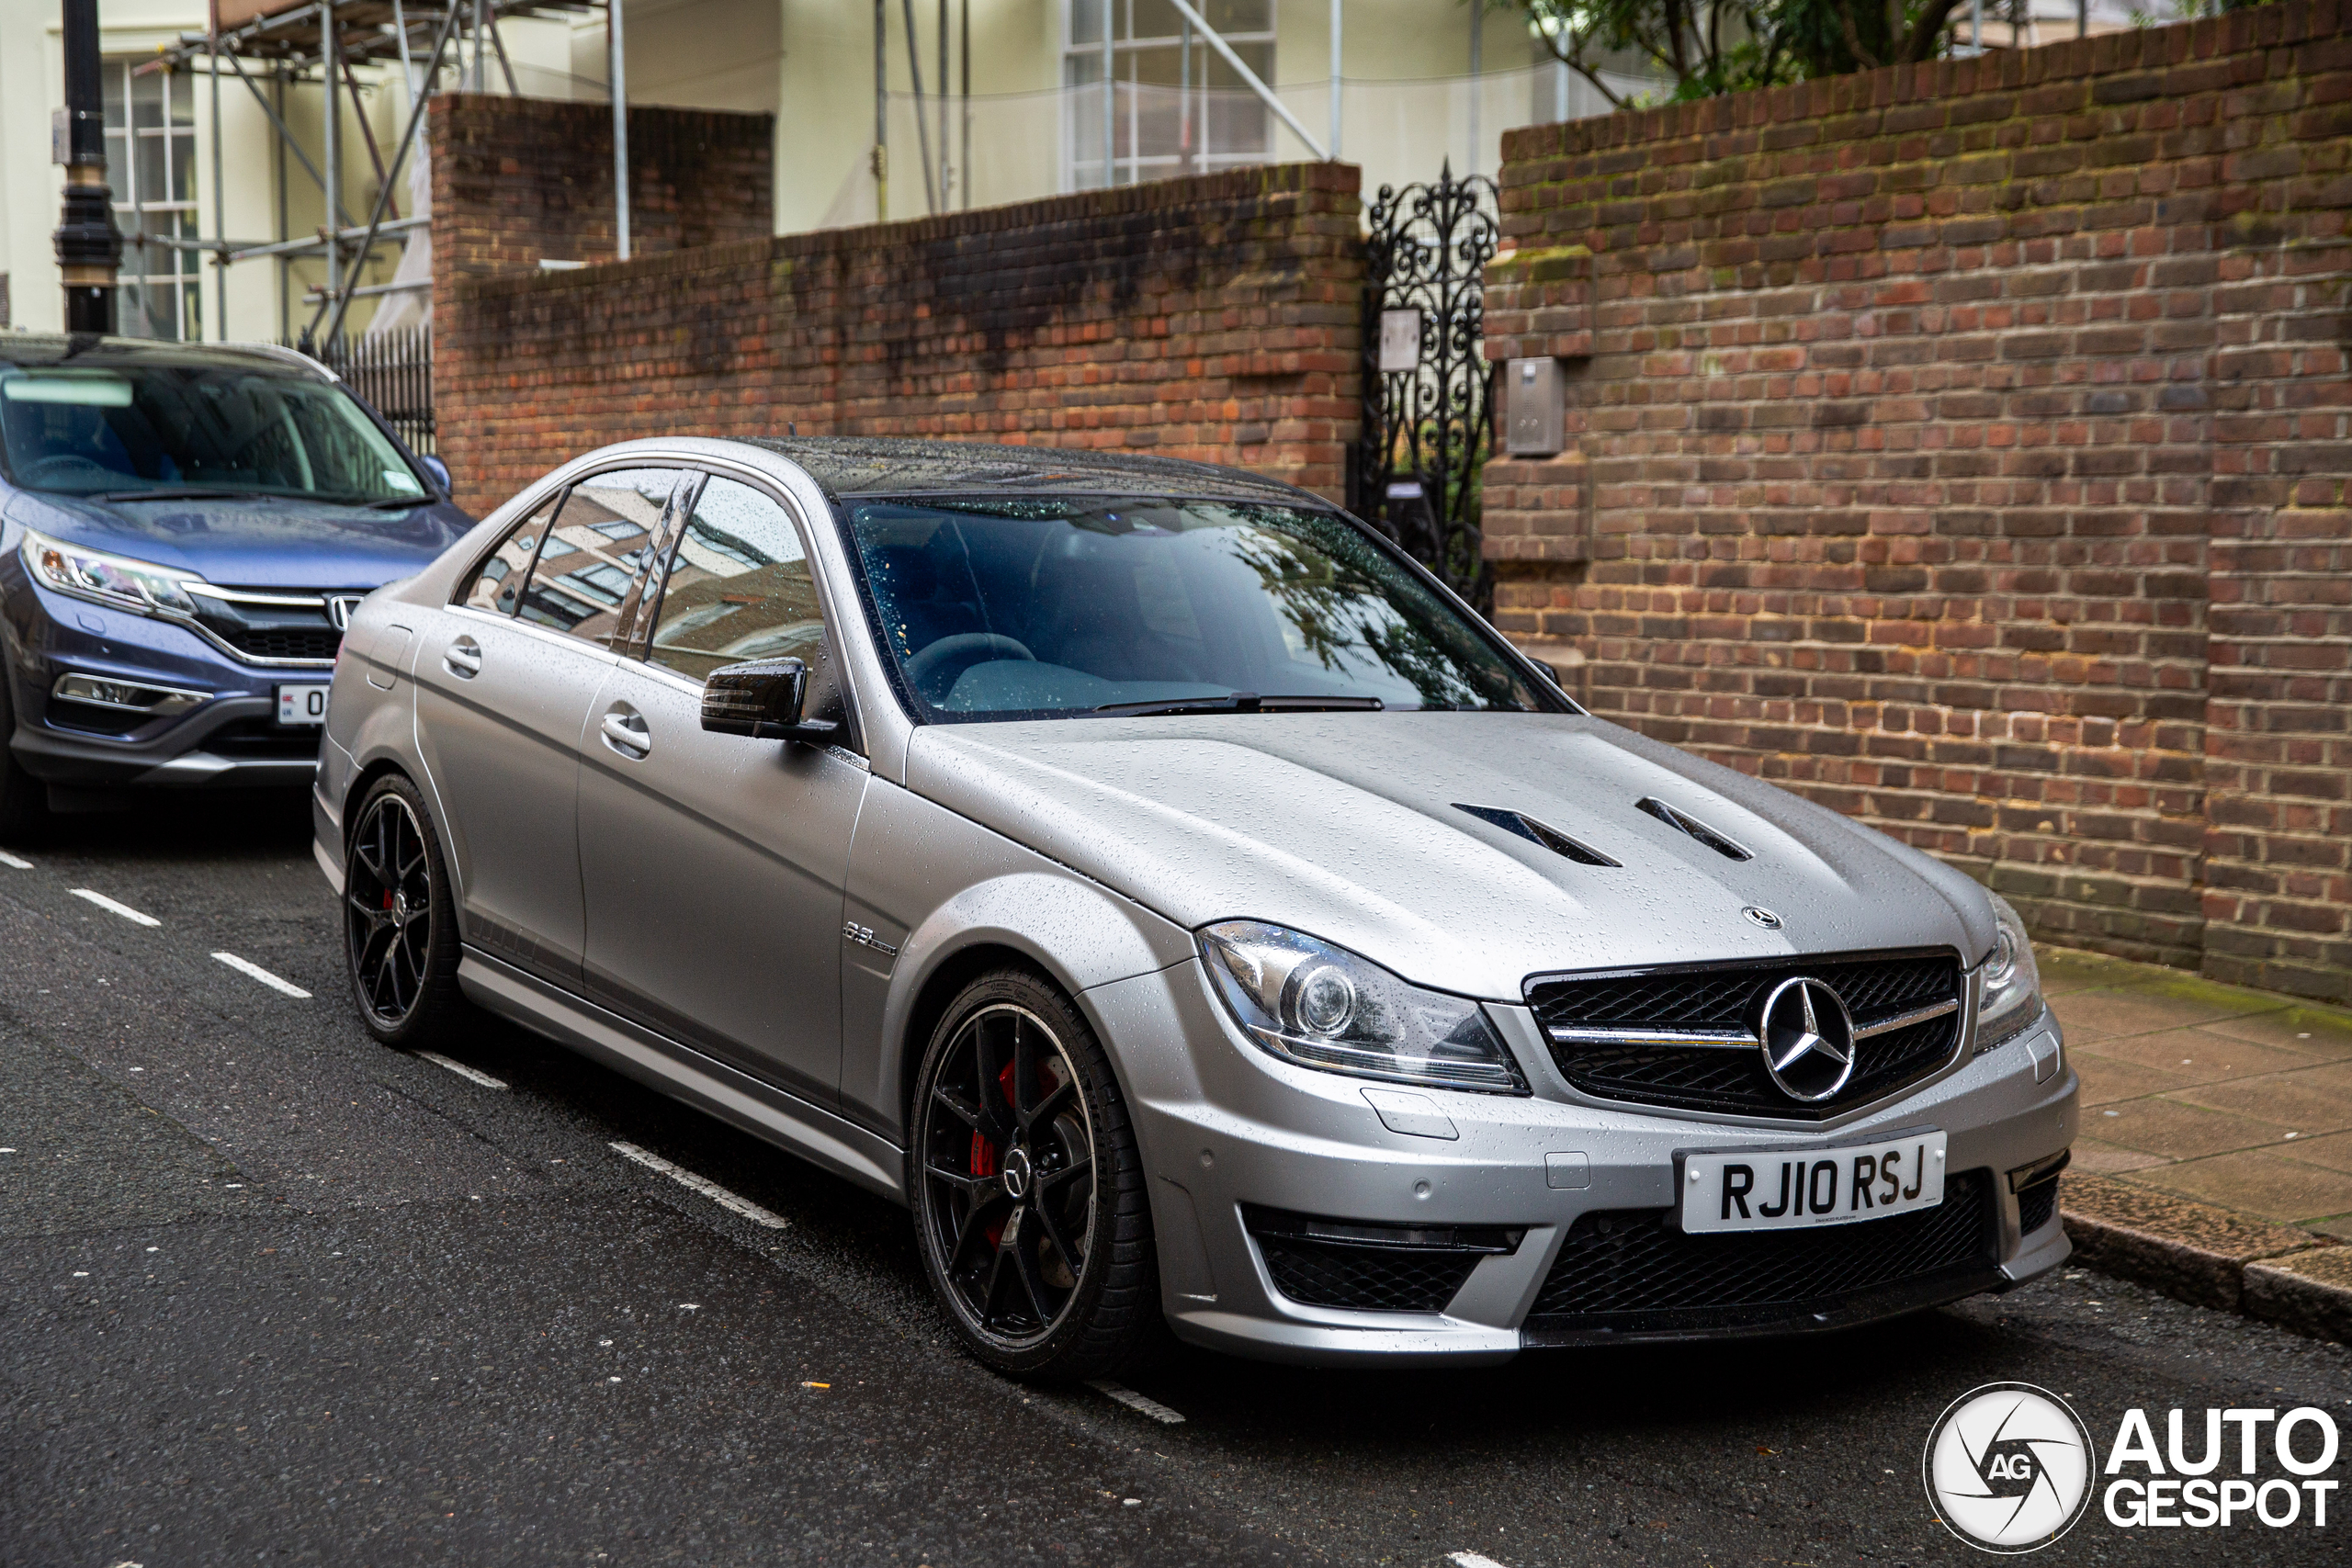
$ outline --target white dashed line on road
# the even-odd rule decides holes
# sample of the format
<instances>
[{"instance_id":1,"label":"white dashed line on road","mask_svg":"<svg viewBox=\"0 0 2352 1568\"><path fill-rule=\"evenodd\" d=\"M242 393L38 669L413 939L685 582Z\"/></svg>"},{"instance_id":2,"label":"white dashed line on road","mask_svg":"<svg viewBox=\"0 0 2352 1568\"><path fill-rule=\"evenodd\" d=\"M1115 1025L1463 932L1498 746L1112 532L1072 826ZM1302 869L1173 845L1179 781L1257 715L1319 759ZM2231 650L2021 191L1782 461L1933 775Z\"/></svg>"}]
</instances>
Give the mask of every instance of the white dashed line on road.
<instances>
[{"instance_id":1,"label":"white dashed line on road","mask_svg":"<svg viewBox=\"0 0 2352 1568\"><path fill-rule=\"evenodd\" d=\"M1502 1564L1481 1554L1464 1551L1449 1554L1447 1561L1460 1568L1505 1568Z\"/></svg>"},{"instance_id":2,"label":"white dashed line on road","mask_svg":"<svg viewBox=\"0 0 2352 1568\"><path fill-rule=\"evenodd\" d=\"M162 921L90 889L76 888L71 890L72 895L141 926L151 928L160 927Z\"/></svg>"},{"instance_id":3,"label":"white dashed line on road","mask_svg":"<svg viewBox=\"0 0 2352 1568\"><path fill-rule=\"evenodd\" d=\"M1091 1380L1087 1385L1121 1404L1164 1424L1182 1424L1187 1417L1173 1409L1110 1380Z\"/></svg>"},{"instance_id":4,"label":"white dashed line on road","mask_svg":"<svg viewBox=\"0 0 2352 1568\"><path fill-rule=\"evenodd\" d=\"M666 1176L743 1218L768 1228L786 1229L787 1222L780 1216L646 1150L628 1143L616 1142L609 1145L615 1152L630 1160Z\"/></svg>"},{"instance_id":5,"label":"white dashed line on road","mask_svg":"<svg viewBox=\"0 0 2352 1568\"><path fill-rule=\"evenodd\" d=\"M214 952L211 956L230 967L285 995L300 999L310 999L312 994L277 976L246 959L229 952Z\"/></svg>"},{"instance_id":6,"label":"white dashed line on road","mask_svg":"<svg viewBox=\"0 0 2352 1568\"><path fill-rule=\"evenodd\" d=\"M436 1053L425 1051L419 1051L413 1054L419 1058L442 1067L479 1086L496 1090L506 1090L509 1087L503 1080Z\"/></svg>"},{"instance_id":7,"label":"white dashed line on road","mask_svg":"<svg viewBox=\"0 0 2352 1568\"><path fill-rule=\"evenodd\" d=\"M32 863L4 851L0 851L0 865L4 865L16 869L25 870L33 869Z\"/></svg>"}]
</instances>

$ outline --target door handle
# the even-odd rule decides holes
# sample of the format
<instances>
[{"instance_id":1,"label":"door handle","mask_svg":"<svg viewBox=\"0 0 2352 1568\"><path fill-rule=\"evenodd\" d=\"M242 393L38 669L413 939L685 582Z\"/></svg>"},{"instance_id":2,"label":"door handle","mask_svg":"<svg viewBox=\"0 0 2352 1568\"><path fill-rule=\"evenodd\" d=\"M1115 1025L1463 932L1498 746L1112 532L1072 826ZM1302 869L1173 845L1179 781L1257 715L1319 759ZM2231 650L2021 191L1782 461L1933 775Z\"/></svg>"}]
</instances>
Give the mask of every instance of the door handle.
<instances>
[{"instance_id":1,"label":"door handle","mask_svg":"<svg viewBox=\"0 0 2352 1568\"><path fill-rule=\"evenodd\" d=\"M445 664L450 672L463 679L470 679L479 674L482 664L481 648L473 638L469 636L459 637L445 650Z\"/></svg>"},{"instance_id":2,"label":"door handle","mask_svg":"<svg viewBox=\"0 0 2352 1568\"><path fill-rule=\"evenodd\" d=\"M632 712L616 710L605 714L601 723L602 734L607 744L619 752L633 759L641 759L650 752L650 729L641 716Z\"/></svg>"}]
</instances>

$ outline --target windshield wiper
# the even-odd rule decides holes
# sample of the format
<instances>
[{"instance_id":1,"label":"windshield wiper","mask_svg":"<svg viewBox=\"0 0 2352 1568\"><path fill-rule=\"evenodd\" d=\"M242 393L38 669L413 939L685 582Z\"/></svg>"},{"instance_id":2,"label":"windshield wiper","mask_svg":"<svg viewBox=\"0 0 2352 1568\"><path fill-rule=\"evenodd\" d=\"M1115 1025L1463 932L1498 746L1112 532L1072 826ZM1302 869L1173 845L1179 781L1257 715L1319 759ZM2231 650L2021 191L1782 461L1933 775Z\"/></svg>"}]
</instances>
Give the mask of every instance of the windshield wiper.
<instances>
[{"instance_id":1,"label":"windshield wiper","mask_svg":"<svg viewBox=\"0 0 2352 1568\"><path fill-rule=\"evenodd\" d=\"M108 502L148 501L270 499L271 491L191 488L159 488L145 490L128 490L96 492L87 498Z\"/></svg>"},{"instance_id":2,"label":"windshield wiper","mask_svg":"<svg viewBox=\"0 0 2352 1568\"><path fill-rule=\"evenodd\" d=\"M1191 713L1247 712L1379 711L1385 707L1381 699L1371 697L1326 696L1310 694L1272 695L1236 692L1221 696L1152 700L1099 705L1091 711L1098 715L1138 716Z\"/></svg>"}]
</instances>

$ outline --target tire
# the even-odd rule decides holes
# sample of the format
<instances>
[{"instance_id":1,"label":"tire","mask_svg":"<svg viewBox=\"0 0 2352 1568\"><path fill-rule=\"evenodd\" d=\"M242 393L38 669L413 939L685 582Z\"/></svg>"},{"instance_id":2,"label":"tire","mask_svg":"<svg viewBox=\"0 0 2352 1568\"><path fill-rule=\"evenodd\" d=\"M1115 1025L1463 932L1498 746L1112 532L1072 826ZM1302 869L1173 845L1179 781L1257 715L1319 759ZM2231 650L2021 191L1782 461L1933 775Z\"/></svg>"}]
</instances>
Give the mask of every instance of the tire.
<instances>
[{"instance_id":1,"label":"tire","mask_svg":"<svg viewBox=\"0 0 2352 1568\"><path fill-rule=\"evenodd\" d=\"M45 784L23 769L8 748L16 728L14 707L14 673L0 656L0 843L33 844L50 823Z\"/></svg>"},{"instance_id":2,"label":"tire","mask_svg":"<svg viewBox=\"0 0 2352 1568\"><path fill-rule=\"evenodd\" d=\"M1159 1321L1159 1286L1144 1168L1127 1111L1106 1055L1084 1019L1058 990L1033 972L1009 968L984 975L960 992L934 1031L916 1078L907 1183L926 1276L956 1333L976 1358L1001 1373L1035 1382L1064 1382L1104 1376L1126 1362Z\"/></svg>"},{"instance_id":3,"label":"tire","mask_svg":"<svg viewBox=\"0 0 2352 1568\"><path fill-rule=\"evenodd\" d=\"M375 1039L408 1050L443 1039L467 1009L457 981L459 941L447 866L433 822L420 794L406 778L390 773L375 782L361 798L346 837L344 905L346 964L361 1020Z\"/></svg>"}]
</instances>

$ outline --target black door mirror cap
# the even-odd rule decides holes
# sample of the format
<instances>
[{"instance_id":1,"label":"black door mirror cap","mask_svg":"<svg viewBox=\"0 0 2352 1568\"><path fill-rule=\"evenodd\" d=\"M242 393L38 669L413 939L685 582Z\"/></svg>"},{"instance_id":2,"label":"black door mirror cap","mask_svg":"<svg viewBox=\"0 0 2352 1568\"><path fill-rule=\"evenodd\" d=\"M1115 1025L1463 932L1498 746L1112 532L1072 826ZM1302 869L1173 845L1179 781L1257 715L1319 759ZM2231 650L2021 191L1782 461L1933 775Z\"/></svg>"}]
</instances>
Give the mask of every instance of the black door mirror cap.
<instances>
[{"instance_id":1,"label":"black door mirror cap","mask_svg":"<svg viewBox=\"0 0 2352 1568\"><path fill-rule=\"evenodd\" d=\"M706 731L820 745L831 744L842 731L838 721L803 718L808 676L806 662L795 657L750 661L721 667L707 676L701 708L701 726Z\"/></svg>"}]
</instances>

